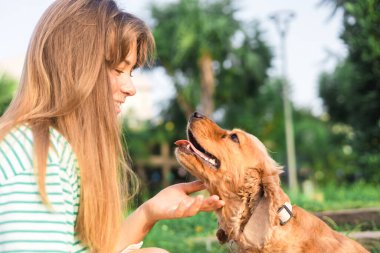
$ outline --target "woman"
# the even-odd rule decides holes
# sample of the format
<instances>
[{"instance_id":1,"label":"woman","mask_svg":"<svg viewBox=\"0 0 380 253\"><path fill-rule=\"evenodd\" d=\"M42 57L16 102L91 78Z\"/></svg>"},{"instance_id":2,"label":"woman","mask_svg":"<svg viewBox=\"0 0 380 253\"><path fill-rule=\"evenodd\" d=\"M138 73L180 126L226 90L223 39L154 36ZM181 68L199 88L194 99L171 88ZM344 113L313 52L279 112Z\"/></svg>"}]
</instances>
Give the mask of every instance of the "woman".
<instances>
[{"instance_id":1,"label":"woman","mask_svg":"<svg viewBox=\"0 0 380 253\"><path fill-rule=\"evenodd\" d=\"M39 21L30 43L18 92L0 122L0 252L143 252L159 253L167 251L156 248L138 249L144 237L158 220L192 216L201 211L209 211L222 207L224 203L216 196L191 198L188 194L205 188L198 182L170 186L142 205L124 220L122 213L126 201L133 193L136 185L133 173L126 162L120 139L120 130L116 119L121 105L128 96L133 96L136 92L130 76L132 71L150 61L154 48L154 41L150 31L142 21L130 14L120 11L113 0L58 0L52 4Z\"/></svg>"}]
</instances>

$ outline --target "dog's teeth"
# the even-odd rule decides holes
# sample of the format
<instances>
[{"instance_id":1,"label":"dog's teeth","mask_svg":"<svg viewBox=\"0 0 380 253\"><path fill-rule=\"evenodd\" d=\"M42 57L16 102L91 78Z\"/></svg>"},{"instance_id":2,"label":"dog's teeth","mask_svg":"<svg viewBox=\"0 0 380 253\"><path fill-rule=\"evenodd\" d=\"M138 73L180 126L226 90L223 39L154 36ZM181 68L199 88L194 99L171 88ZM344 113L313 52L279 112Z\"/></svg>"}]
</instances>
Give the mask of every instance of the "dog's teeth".
<instances>
[{"instance_id":1,"label":"dog's teeth","mask_svg":"<svg viewBox=\"0 0 380 253\"><path fill-rule=\"evenodd\" d=\"M202 158L211 164L215 166L216 164L215 159L212 159L208 157L205 156Z\"/></svg>"}]
</instances>

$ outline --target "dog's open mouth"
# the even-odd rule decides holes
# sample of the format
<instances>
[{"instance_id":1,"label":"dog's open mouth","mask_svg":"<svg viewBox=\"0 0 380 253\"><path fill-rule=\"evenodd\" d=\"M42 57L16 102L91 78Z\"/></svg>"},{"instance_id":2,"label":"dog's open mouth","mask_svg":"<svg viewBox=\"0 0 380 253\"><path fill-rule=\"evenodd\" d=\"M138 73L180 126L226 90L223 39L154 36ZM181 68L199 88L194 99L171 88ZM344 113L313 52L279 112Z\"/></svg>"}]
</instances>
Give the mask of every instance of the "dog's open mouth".
<instances>
[{"instance_id":1,"label":"dog's open mouth","mask_svg":"<svg viewBox=\"0 0 380 253\"><path fill-rule=\"evenodd\" d=\"M213 155L205 150L196 140L194 136L190 130L188 130L188 140L179 140L174 143L181 148L186 152L189 152L196 155L196 156L200 158L205 162L213 167L213 168L218 169L220 168L220 160L218 159Z\"/></svg>"}]
</instances>

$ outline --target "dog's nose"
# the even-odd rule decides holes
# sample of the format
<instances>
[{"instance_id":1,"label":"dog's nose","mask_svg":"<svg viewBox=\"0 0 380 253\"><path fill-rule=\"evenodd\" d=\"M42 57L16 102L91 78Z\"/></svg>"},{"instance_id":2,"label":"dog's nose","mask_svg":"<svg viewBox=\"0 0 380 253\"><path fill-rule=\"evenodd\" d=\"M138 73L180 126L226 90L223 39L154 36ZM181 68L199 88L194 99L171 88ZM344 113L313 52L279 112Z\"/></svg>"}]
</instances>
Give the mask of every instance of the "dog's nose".
<instances>
[{"instance_id":1,"label":"dog's nose","mask_svg":"<svg viewBox=\"0 0 380 253\"><path fill-rule=\"evenodd\" d=\"M192 115L193 118L200 118L200 119L205 117L205 116L198 112L194 112Z\"/></svg>"}]
</instances>

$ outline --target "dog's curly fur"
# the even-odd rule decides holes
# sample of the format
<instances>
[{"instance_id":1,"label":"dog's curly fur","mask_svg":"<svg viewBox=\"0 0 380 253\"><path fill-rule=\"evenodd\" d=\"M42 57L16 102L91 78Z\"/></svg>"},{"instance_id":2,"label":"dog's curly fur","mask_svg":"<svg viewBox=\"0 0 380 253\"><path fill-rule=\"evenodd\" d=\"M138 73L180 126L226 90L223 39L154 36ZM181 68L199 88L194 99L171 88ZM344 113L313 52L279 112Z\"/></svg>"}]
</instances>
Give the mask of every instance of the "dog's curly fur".
<instances>
[{"instance_id":1,"label":"dog's curly fur","mask_svg":"<svg viewBox=\"0 0 380 253\"><path fill-rule=\"evenodd\" d=\"M222 129L212 121L204 116L197 113L191 117L188 126L189 141L181 141L176 151L176 156L180 164L184 166L189 172L204 182L210 194L215 194L225 201L225 206L217 211L219 226L217 237L222 244L228 241L233 241L237 244L239 253L307 253L324 253L328 252L341 253L369 252L356 242L332 230L323 221L299 207L293 205L293 216L285 225L281 225L277 210L286 202L290 202L289 198L280 187L279 175L282 171L280 166L270 157L264 145L254 136L238 129L230 130ZM219 161L213 164L200 157L199 152L194 152L195 146L199 148L206 154Z\"/></svg>"}]
</instances>

